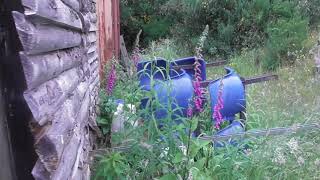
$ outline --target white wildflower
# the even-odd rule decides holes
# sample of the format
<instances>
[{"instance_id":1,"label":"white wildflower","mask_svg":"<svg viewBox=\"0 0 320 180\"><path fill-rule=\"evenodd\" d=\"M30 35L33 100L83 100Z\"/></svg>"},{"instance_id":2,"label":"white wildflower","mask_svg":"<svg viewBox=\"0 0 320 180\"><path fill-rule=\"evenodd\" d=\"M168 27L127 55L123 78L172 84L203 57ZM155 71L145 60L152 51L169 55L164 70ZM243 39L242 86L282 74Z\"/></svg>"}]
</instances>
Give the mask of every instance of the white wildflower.
<instances>
[{"instance_id":1,"label":"white wildflower","mask_svg":"<svg viewBox=\"0 0 320 180\"><path fill-rule=\"evenodd\" d=\"M189 174L187 180L193 180L193 175L191 170L190 169Z\"/></svg>"},{"instance_id":2,"label":"white wildflower","mask_svg":"<svg viewBox=\"0 0 320 180\"><path fill-rule=\"evenodd\" d=\"M169 147L165 147L167 148L162 148L162 153L160 154L160 158L166 157L167 156L169 151Z\"/></svg>"},{"instance_id":3,"label":"white wildflower","mask_svg":"<svg viewBox=\"0 0 320 180\"><path fill-rule=\"evenodd\" d=\"M187 155L187 150L186 146L182 145L178 147L180 148L180 149L185 156Z\"/></svg>"},{"instance_id":4,"label":"white wildflower","mask_svg":"<svg viewBox=\"0 0 320 180\"><path fill-rule=\"evenodd\" d=\"M275 154L273 159L272 162L277 163L277 164L282 165L286 163L286 160L281 148L276 148L275 150Z\"/></svg>"},{"instance_id":5,"label":"white wildflower","mask_svg":"<svg viewBox=\"0 0 320 180\"><path fill-rule=\"evenodd\" d=\"M295 138L291 138L289 142L287 143L286 143L290 150L291 155L292 154L296 154L298 152L298 148L299 148L298 142Z\"/></svg>"},{"instance_id":6,"label":"white wildflower","mask_svg":"<svg viewBox=\"0 0 320 180\"><path fill-rule=\"evenodd\" d=\"M300 166L304 165L305 161L303 157L299 156L301 157L298 157L297 161Z\"/></svg>"}]
</instances>

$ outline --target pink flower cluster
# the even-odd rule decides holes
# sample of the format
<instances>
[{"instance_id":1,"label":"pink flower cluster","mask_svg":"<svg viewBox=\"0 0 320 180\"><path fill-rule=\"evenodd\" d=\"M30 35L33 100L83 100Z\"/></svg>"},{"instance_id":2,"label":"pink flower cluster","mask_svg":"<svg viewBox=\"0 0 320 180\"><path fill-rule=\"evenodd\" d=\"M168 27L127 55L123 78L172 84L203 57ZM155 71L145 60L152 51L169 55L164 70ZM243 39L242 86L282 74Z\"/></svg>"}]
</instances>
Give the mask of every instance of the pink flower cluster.
<instances>
[{"instance_id":1,"label":"pink flower cluster","mask_svg":"<svg viewBox=\"0 0 320 180\"><path fill-rule=\"evenodd\" d=\"M187 117L191 118L193 115L193 110L192 106L189 105L188 109L187 110Z\"/></svg>"},{"instance_id":2,"label":"pink flower cluster","mask_svg":"<svg viewBox=\"0 0 320 180\"><path fill-rule=\"evenodd\" d=\"M203 95L204 93L202 88L201 87L201 80L202 82L201 73L202 75L201 68L200 70L201 65L199 61L203 56L202 54L202 50L204 45L204 43L208 35L209 27L207 24L201 36L197 46L195 50L196 52L195 60L194 65L194 82L193 80L194 91L195 95L193 100L194 100L195 109L200 112L204 111L203 110Z\"/></svg>"},{"instance_id":3,"label":"pink flower cluster","mask_svg":"<svg viewBox=\"0 0 320 180\"><path fill-rule=\"evenodd\" d=\"M107 94L110 95L112 94L115 84L116 80L116 70L115 65L112 65L111 69L108 75L106 90L107 90Z\"/></svg>"},{"instance_id":4,"label":"pink flower cluster","mask_svg":"<svg viewBox=\"0 0 320 180\"><path fill-rule=\"evenodd\" d=\"M220 85L217 98L217 103L214 107L213 112L213 116L215 120L215 128L220 129L220 126L223 121L223 118L221 112L221 108L222 110L224 106L223 104L223 100L222 96L223 92L223 83L221 78Z\"/></svg>"},{"instance_id":5,"label":"pink flower cluster","mask_svg":"<svg viewBox=\"0 0 320 180\"><path fill-rule=\"evenodd\" d=\"M202 80L201 76L201 72L200 68L201 64L199 62L198 58L195 58L194 69L195 73L194 82L193 80L194 91L195 95L194 100L195 107L197 111L202 112L203 110L202 106L203 102L202 98L203 96L203 89L201 87L201 83L200 83Z\"/></svg>"}]
</instances>

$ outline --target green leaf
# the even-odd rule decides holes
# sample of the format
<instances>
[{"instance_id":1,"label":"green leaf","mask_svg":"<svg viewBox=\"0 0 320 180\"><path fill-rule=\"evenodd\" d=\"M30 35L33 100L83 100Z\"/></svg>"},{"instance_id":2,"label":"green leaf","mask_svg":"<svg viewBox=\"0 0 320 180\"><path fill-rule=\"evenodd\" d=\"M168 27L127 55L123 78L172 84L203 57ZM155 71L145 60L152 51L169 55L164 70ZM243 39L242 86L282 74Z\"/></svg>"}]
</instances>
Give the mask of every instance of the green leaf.
<instances>
[{"instance_id":1,"label":"green leaf","mask_svg":"<svg viewBox=\"0 0 320 180\"><path fill-rule=\"evenodd\" d=\"M192 158L194 158L201 148L195 143L193 142L195 141L191 141L190 146L190 151L189 156Z\"/></svg>"},{"instance_id":2,"label":"green leaf","mask_svg":"<svg viewBox=\"0 0 320 180\"><path fill-rule=\"evenodd\" d=\"M201 148L202 148L208 145L211 141L201 140L191 140L190 150L190 154L191 158L194 158Z\"/></svg>"},{"instance_id":3,"label":"green leaf","mask_svg":"<svg viewBox=\"0 0 320 180\"><path fill-rule=\"evenodd\" d=\"M183 154L180 152L178 152L175 156L173 160L173 163L178 164L176 163L180 163L183 159Z\"/></svg>"},{"instance_id":4,"label":"green leaf","mask_svg":"<svg viewBox=\"0 0 320 180\"><path fill-rule=\"evenodd\" d=\"M158 180L176 180L177 178L178 177L174 174L168 174L163 176Z\"/></svg>"},{"instance_id":5,"label":"green leaf","mask_svg":"<svg viewBox=\"0 0 320 180\"><path fill-rule=\"evenodd\" d=\"M192 125L191 126L191 130L194 131L195 131L198 126L198 120L199 119L195 118L191 120Z\"/></svg>"},{"instance_id":6,"label":"green leaf","mask_svg":"<svg viewBox=\"0 0 320 180\"><path fill-rule=\"evenodd\" d=\"M107 134L109 130L108 128L104 127L102 127L102 132L103 134Z\"/></svg>"},{"instance_id":7,"label":"green leaf","mask_svg":"<svg viewBox=\"0 0 320 180\"><path fill-rule=\"evenodd\" d=\"M202 158L196 161L194 165L197 169L203 169L206 161L206 157Z\"/></svg>"},{"instance_id":8,"label":"green leaf","mask_svg":"<svg viewBox=\"0 0 320 180\"><path fill-rule=\"evenodd\" d=\"M197 140L198 145L202 148L206 146L210 143L212 142L209 140L199 140L201 139Z\"/></svg>"},{"instance_id":9,"label":"green leaf","mask_svg":"<svg viewBox=\"0 0 320 180\"><path fill-rule=\"evenodd\" d=\"M97 119L97 123L100 125L107 125L108 123L106 119L100 117L98 118Z\"/></svg>"}]
</instances>

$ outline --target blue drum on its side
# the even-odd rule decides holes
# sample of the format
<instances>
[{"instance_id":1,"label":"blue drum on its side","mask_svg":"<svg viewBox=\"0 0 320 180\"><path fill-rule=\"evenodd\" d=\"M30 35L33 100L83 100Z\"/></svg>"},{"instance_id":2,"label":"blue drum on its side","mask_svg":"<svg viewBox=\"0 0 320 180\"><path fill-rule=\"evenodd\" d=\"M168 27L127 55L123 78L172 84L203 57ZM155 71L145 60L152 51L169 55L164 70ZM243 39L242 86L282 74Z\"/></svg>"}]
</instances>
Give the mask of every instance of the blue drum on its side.
<instances>
[{"instance_id":1,"label":"blue drum on its side","mask_svg":"<svg viewBox=\"0 0 320 180\"><path fill-rule=\"evenodd\" d=\"M239 75L231 68L225 68L227 73L223 78L222 83L223 81L223 91L222 95L223 103L223 107L220 112L221 113L224 120L227 120L231 122L235 119L235 115L245 110L246 104L245 93L245 89L244 85L241 80ZM220 87L221 79L217 79L209 84L209 89L211 105L211 110L213 111L214 106L217 104L219 87Z\"/></svg>"},{"instance_id":2,"label":"blue drum on its side","mask_svg":"<svg viewBox=\"0 0 320 180\"><path fill-rule=\"evenodd\" d=\"M225 136L232 135L240 133L244 133L245 131L244 127L243 126L240 122L237 121L233 121L230 125L221 130L216 133L216 135L221 136ZM234 139L231 138L227 141L215 141L214 144L215 147L224 147L229 144L235 146L237 146L240 141L241 143L241 139L237 138L238 139Z\"/></svg>"},{"instance_id":3,"label":"blue drum on its side","mask_svg":"<svg viewBox=\"0 0 320 180\"><path fill-rule=\"evenodd\" d=\"M175 60L171 63L174 65L193 65L195 62L195 57L186 57L188 58L177 59L179 60ZM201 77L203 81L206 80L206 64L205 60L201 59L199 59L200 65L201 65L200 67L201 73ZM193 79L195 73L194 69L185 69L186 73L190 75Z\"/></svg>"},{"instance_id":4,"label":"blue drum on its side","mask_svg":"<svg viewBox=\"0 0 320 180\"><path fill-rule=\"evenodd\" d=\"M156 61L148 61L142 62L138 64L138 74L141 88L146 91L155 91L155 97L151 98L146 98L142 99L141 104L141 108L149 108L150 112L148 113L154 113L156 119L158 120L165 119L170 111L171 109L172 115L172 119L177 122L181 121L183 118L187 117L187 110L189 103L193 96L194 91L191 77L183 70L175 70L171 68L169 63L164 60L160 59ZM158 104L156 108L150 106L150 102L156 100L157 100ZM151 88L151 75L154 81L153 88Z\"/></svg>"}]
</instances>

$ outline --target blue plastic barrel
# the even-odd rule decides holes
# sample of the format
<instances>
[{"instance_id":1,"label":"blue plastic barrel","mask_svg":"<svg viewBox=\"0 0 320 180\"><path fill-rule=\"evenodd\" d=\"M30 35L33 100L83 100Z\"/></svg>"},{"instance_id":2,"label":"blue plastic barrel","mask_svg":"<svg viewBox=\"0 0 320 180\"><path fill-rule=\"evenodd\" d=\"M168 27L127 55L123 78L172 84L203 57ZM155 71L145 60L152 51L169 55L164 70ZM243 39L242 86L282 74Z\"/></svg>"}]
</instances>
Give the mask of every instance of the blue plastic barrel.
<instances>
[{"instance_id":1,"label":"blue plastic barrel","mask_svg":"<svg viewBox=\"0 0 320 180\"><path fill-rule=\"evenodd\" d=\"M172 71L169 71L173 76L175 72L172 68L172 67L178 65L193 65L195 62L195 57L187 57L170 62L161 58L151 61L142 61L137 64L137 70L140 82L140 86L145 90L150 90L150 74L153 74L153 78L156 79L164 79L164 70L167 70L172 69ZM206 80L206 64L205 60L201 59L199 59L200 64L201 76L202 80ZM186 73L190 75L193 80L195 73L194 69L184 69ZM158 71L161 69L163 71Z\"/></svg>"},{"instance_id":2,"label":"blue plastic barrel","mask_svg":"<svg viewBox=\"0 0 320 180\"><path fill-rule=\"evenodd\" d=\"M168 74L167 73L167 72L171 73L174 71L168 71L166 70L170 70L172 66L171 66L169 62L163 59L156 59L158 60L150 61L142 61L137 64L137 69L139 81L139 86L144 90L149 90L151 89L150 85L151 81L151 75L152 75L154 80L162 80L167 79Z\"/></svg>"},{"instance_id":3,"label":"blue plastic barrel","mask_svg":"<svg viewBox=\"0 0 320 180\"><path fill-rule=\"evenodd\" d=\"M241 133L245 132L245 130L241 123L238 121L233 121L230 125L221 130L216 133L216 135L222 136L231 135L239 133ZM238 145L239 141L239 139L232 139L232 138L227 141L218 141L214 142L214 146L217 147L223 147L227 144L233 145L234 146Z\"/></svg>"},{"instance_id":4,"label":"blue plastic barrel","mask_svg":"<svg viewBox=\"0 0 320 180\"><path fill-rule=\"evenodd\" d=\"M177 59L179 60L175 60L171 63L174 65L193 65L195 62L195 57L186 57L188 58ZM206 80L206 64L205 60L201 59L199 59L201 73L201 77L203 81ZM195 73L194 69L185 69L186 73L190 75L193 79Z\"/></svg>"},{"instance_id":5,"label":"blue plastic barrel","mask_svg":"<svg viewBox=\"0 0 320 180\"><path fill-rule=\"evenodd\" d=\"M156 119L159 120L166 118L168 115L168 110L171 104L172 114L172 119L178 122L183 118L179 117L187 117L187 110L189 103L193 96L194 91L192 81L190 76L183 70L174 70L169 68L168 74L165 67L168 65L166 61L162 60L157 60L159 61L149 63L145 62L141 62L140 65L138 63L138 73L139 77L140 85L143 90L149 91L152 89L150 83L150 78L153 73L154 84L153 89L155 92L156 97L154 97L151 99L146 98L142 99L141 104L141 108L146 108L149 103L150 106L150 101L158 100L159 104L156 109L153 109L151 113L154 113ZM154 69L155 65L158 68Z\"/></svg>"},{"instance_id":6,"label":"blue plastic barrel","mask_svg":"<svg viewBox=\"0 0 320 180\"><path fill-rule=\"evenodd\" d=\"M235 115L240 112L245 110L246 101L245 98L245 92L244 85L241 80L238 74L231 68L225 68L227 74L224 76L222 81L223 83L223 91L222 95L223 103L223 107L220 112L221 113L224 120L227 120L231 122L235 119ZM217 79L209 84L209 89L211 105L211 110L213 111L214 106L217 104L218 94L219 89L221 81L221 79Z\"/></svg>"}]
</instances>

